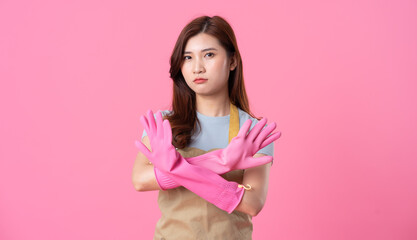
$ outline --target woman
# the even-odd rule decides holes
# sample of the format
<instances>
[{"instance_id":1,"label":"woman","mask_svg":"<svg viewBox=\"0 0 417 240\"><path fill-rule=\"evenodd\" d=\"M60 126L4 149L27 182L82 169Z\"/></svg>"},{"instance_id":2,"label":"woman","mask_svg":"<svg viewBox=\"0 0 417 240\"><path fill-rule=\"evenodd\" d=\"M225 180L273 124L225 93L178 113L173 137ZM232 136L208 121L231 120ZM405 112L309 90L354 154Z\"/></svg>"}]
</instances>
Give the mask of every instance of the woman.
<instances>
[{"instance_id":1,"label":"woman","mask_svg":"<svg viewBox=\"0 0 417 240\"><path fill-rule=\"evenodd\" d=\"M140 119L146 130L142 136L142 144L136 144L140 150L133 169L132 180L137 191L159 190L158 202L162 215L156 226L154 239L251 239L253 228L251 218L260 212L265 202L268 186L269 171L272 164L273 142L280 137L280 133L269 134L276 128L274 123L264 128L266 122L265 118L260 121L251 114L243 80L242 62L233 30L225 20L218 16L202 16L191 21L180 33L170 60L170 74L174 82L173 91L172 110L167 110L157 113L155 119L152 112ZM162 114L166 120L162 121Z\"/></svg>"}]
</instances>

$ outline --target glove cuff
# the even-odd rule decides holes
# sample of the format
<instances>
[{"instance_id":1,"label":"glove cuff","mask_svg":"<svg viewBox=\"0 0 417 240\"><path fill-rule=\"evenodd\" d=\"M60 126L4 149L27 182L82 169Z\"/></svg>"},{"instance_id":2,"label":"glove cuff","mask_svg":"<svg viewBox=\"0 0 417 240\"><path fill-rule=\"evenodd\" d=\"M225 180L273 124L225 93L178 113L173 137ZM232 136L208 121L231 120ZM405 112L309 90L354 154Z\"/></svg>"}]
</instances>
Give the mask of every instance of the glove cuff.
<instances>
[{"instance_id":1,"label":"glove cuff","mask_svg":"<svg viewBox=\"0 0 417 240\"><path fill-rule=\"evenodd\" d=\"M154 167L154 171L155 177L159 186L162 190L165 190L175 188L180 186L168 176L170 175L160 170L156 167Z\"/></svg>"},{"instance_id":2,"label":"glove cuff","mask_svg":"<svg viewBox=\"0 0 417 240\"><path fill-rule=\"evenodd\" d=\"M228 182L224 185L224 189L218 196L218 198L215 205L229 213L229 214L233 212L236 207L238 206L242 199L244 194L245 189L238 186L239 184L235 182Z\"/></svg>"}]
</instances>

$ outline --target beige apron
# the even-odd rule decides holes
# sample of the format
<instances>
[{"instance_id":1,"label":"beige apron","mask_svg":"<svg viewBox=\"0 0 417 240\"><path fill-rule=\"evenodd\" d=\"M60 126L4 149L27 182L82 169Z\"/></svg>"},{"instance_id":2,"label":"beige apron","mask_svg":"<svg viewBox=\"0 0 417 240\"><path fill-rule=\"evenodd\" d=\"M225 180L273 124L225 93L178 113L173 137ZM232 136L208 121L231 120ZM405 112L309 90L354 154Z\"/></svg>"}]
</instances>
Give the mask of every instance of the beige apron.
<instances>
[{"instance_id":1,"label":"beige apron","mask_svg":"<svg viewBox=\"0 0 417 240\"><path fill-rule=\"evenodd\" d=\"M234 211L230 214L222 210L182 186L177 188L161 191L159 191L158 202L162 214L156 226L153 240L188 240L213 239L220 240L224 239L231 240L237 239L241 240L252 239L252 231L253 229L251 216L242 212ZM230 113L229 134L229 142L239 132L239 118L238 109L231 103ZM187 147L182 149L177 150L183 157L187 158L201 155L217 149L212 149L208 151ZM237 182L241 184L243 180L243 174L244 170L236 170L221 175L224 179Z\"/></svg>"}]
</instances>

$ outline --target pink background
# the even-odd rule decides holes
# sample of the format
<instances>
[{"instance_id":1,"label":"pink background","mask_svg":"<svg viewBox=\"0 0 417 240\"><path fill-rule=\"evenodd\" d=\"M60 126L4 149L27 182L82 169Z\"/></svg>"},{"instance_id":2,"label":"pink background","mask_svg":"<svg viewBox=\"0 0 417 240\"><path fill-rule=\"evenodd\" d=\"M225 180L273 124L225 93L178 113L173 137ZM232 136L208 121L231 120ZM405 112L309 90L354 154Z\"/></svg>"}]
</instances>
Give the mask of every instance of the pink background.
<instances>
[{"instance_id":1,"label":"pink background","mask_svg":"<svg viewBox=\"0 0 417 240\"><path fill-rule=\"evenodd\" d=\"M410 1L200 1L157 1L145 3L136 1L21 1L1 0L0 5L0 137L0 240L47 239L150 239L160 213L156 203L157 191L142 193L135 191L131 182L132 166L137 153L134 142L143 132L138 118L147 110L167 109L170 104L169 56L180 31L190 20L201 15L219 15L225 17L234 28L243 59L246 84L251 106L255 114L276 122L283 135L275 146L275 163L272 168L267 201L263 210L254 220L254 239L325 239L417 239L417 94L417 1Z\"/></svg>"}]
</instances>

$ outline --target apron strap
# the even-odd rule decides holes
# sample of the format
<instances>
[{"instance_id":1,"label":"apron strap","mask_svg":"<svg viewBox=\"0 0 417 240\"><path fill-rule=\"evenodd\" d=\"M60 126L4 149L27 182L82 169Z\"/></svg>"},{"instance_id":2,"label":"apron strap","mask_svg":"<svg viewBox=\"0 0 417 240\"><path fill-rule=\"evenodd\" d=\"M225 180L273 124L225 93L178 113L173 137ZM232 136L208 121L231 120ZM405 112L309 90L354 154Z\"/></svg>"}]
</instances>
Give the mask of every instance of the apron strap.
<instances>
[{"instance_id":1,"label":"apron strap","mask_svg":"<svg viewBox=\"0 0 417 240\"><path fill-rule=\"evenodd\" d=\"M239 113L237 108L234 104L230 103L230 113L229 132L229 142L238 134L240 126L239 123Z\"/></svg>"},{"instance_id":2,"label":"apron strap","mask_svg":"<svg viewBox=\"0 0 417 240\"><path fill-rule=\"evenodd\" d=\"M239 122L239 115L237 107L231 103L230 108L230 113L229 132L229 144L233 137L237 136L240 127ZM246 190L251 190L251 185L247 184L245 186L241 184L238 184L239 189L240 188L244 188ZM244 169L243 172L245 171Z\"/></svg>"}]
</instances>

